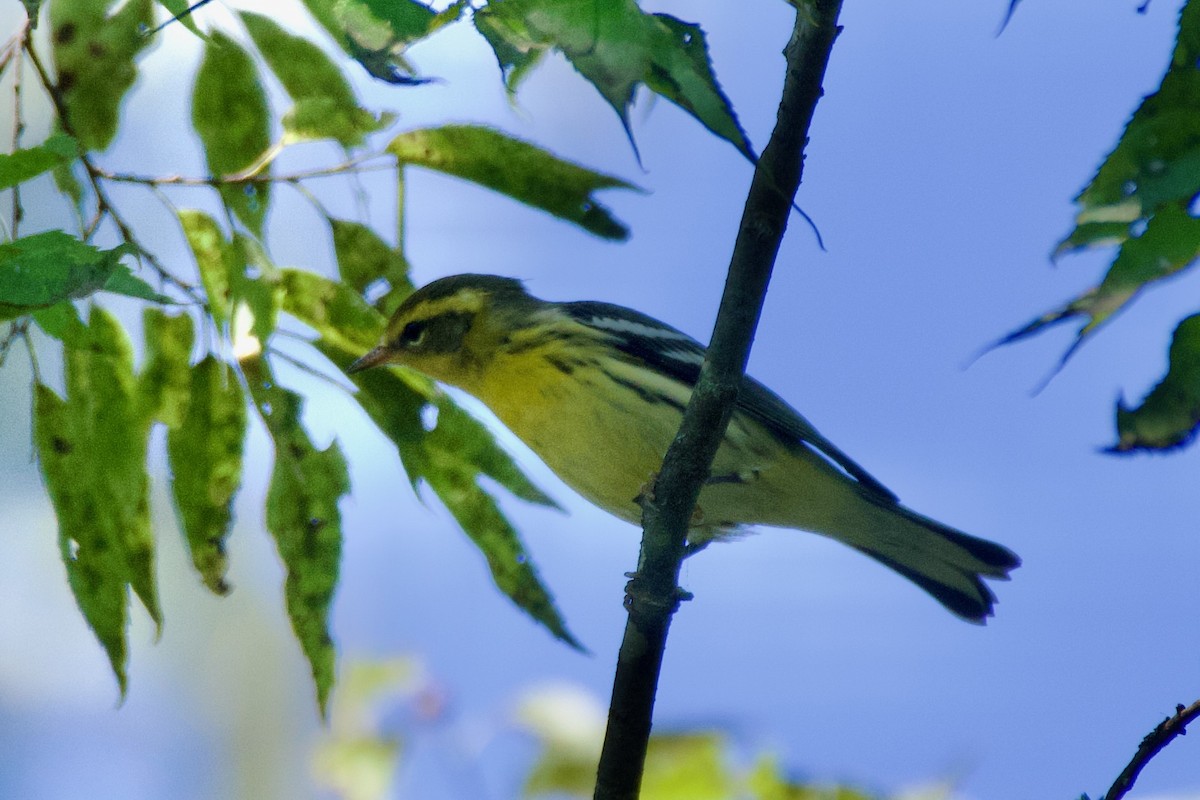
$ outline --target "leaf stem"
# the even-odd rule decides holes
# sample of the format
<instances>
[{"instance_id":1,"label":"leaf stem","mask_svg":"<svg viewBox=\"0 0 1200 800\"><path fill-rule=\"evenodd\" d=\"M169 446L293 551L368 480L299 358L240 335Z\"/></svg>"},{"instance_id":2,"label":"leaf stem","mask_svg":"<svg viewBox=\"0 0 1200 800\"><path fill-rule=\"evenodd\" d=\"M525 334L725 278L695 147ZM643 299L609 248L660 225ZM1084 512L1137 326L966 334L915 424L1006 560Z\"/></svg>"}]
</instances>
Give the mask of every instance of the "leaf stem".
<instances>
[{"instance_id":1,"label":"leaf stem","mask_svg":"<svg viewBox=\"0 0 1200 800\"><path fill-rule=\"evenodd\" d=\"M679 571L686 552L686 536L700 490L731 417L774 262L801 177L805 144L836 32L841 0L816 0L798 4L792 35L784 51L787 63L784 85L775 127L756 168L744 209L709 350L679 432L668 451L650 496L643 501L643 536L637 571L628 584L625 604L629 614L618 662L594 796L595 800L635 800L638 795L651 726L654 699L671 617L685 595L678 587Z\"/></svg>"}]
</instances>

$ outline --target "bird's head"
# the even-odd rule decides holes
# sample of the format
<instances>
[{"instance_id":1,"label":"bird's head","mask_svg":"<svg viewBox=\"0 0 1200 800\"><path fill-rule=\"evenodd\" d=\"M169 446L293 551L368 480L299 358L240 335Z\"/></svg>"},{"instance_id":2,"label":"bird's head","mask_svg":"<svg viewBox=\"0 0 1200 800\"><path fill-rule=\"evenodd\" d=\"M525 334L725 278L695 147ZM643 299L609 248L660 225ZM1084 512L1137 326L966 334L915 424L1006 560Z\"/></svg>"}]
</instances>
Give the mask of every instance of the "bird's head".
<instances>
[{"instance_id":1,"label":"bird's head","mask_svg":"<svg viewBox=\"0 0 1200 800\"><path fill-rule=\"evenodd\" d=\"M519 280L492 275L462 274L433 281L411 294L397 309L388 323L381 343L350 366L347 371L352 373L383 364L406 365L444 382L469 388L473 376L483 369L497 350L543 303L529 295Z\"/></svg>"}]
</instances>

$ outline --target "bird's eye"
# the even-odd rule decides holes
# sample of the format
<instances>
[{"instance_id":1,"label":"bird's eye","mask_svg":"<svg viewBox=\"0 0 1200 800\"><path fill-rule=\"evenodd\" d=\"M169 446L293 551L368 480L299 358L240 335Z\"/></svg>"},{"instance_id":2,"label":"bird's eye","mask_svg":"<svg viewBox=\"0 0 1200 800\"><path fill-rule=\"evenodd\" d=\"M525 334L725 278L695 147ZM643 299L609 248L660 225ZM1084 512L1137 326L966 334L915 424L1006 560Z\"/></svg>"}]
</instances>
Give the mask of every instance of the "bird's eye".
<instances>
[{"instance_id":1,"label":"bird's eye","mask_svg":"<svg viewBox=\"0 0 1200 800\"><path fill-rule=\"evenodd\" d=\"M403 329L399 338L399 342L402 346L409 347L415 347L420 345L425 338L428 328L427 321L414 321L408 323Z\"/></svg>"}]
</instances>

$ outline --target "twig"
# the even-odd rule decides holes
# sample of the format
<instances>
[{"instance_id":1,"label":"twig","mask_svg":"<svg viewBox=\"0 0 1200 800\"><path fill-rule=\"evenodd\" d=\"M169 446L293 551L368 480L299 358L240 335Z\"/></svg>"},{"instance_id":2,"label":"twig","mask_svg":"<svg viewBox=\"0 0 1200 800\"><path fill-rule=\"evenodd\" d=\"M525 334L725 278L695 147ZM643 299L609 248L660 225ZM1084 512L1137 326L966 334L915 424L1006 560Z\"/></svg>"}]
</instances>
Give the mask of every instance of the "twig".
<instances>
[{"instance_id":1,"label":"twig","mask_svg":"<svg viewBox=\"0 0 1200 800\"><path fill-rule=\"evenodd\" d=\"M44 382L42 378L35 348L30 334L28 328L29 322L25 320L25 326L20 335L26 346L30 361L31 371L35 384L41 384Z\"/></svg>"},{"instance_id":2,"label":"twig","mask_svg":"<svg viewBox=\"0 0 1200 800\"><path fill-rule=\"evenodd\" d=\"M756 168L743 213L708 354L678 433L667 454L650 498L643 502L644 531L637 572L627 586L626 605L629 615L621 647L594 796L595 800L635 800L638 795L651 725L654 698L671 616L686 595L677 587L689 523L701 488L733 411L769 279L801 176L804 146L834 39L842 0L815 0L798 4L792 36L785 50L787 62L783 92L774 130Z\"/></svg>"},{"instance_id":3,"label":"twig","mask_svg":"<svg viewBox=\"0 0 1200 800\"><path fill-rule=\"evenodd\" d=\"M19 337L27 336L29 322L29 318L22 318L12 322L12 325L0 341L0 367L3 367L9 351L14 341Z\"/></svg>"},{"instance_id":4,"label":"twig","mask_svg":"<svg viewBox=\"0 0 1200 800\"><path fill-rule=\"evenodd\" d=\"M20 147L20 141L25 128L23 117L22 100L22 74L23 70L22 57L23 47L28 34L30 22L28 17L18 32L12 45L13 89L13 123L10 152L16 152ZM20 183L11 186L12 199L11 220L8 233L10 238L16 240L19 236L19 227L24 215L21 199Z\"/></svg>"},{"instance_id":5,"label":"twig","mask_svg":"<svg viewBox=\"0 0 1200 800\"><path fill-rule=\"evenodd\" d=\"M79 158L84 168L97 202L97 217L87 228L89 235L95 231L101 217L107 216L113 221L123 241L136 249L138 255L150 265L164 282L173 285L198 304L205 305L205 301L194 286L179 278L169 271L153 253L142 246L129 226L116 210L100 183L105 172L95 165L85 152L81 152ZM50 78L31 42L27 41L24 47L51 101L64 131L78 140L68 116L67 109L56 84Z\"/></svg>"},{"instance_id":6,"label":"twig","mask_svg":"<svg viewBox=\"0 0 1200 800\"><path fill-rule=\"evenodd\" d=\"M1163 720L1142 740L1134 756L1104 796L1104 800L1120 800L1131 790L1141 771L1154 757L1178 736L1186 735L1186 725L1200 717L1200 700L1187 707L1177 704L1174 715Z\"/></svg>"},{"instance_id":7,"label":"twig","mask_svg":"<svg viewBox=\"0 0 1200 800\"><path fill-rule=\"evenodd\" d=\"M350 393L349 387L333 376L319 370L286 352L276 347L268 347L268 353L272 358L277 357L285 361L294 367L311 376L327 383L346 393Z\"/></svg>"},{"instance_id":8,"label":"twig","mask_svg":"<svg viewBox=\"0 0 1200 800\"><path fill-rule=\"evenodd\" d=\"M109 171L96 167L96 177L115 182L132 183L150 186L173 186L216 187L232 185L259 185L273 183L297 183L303 180L394 168L392 164L381 164L363 165L366 161L384 156L379 153L373 153L328 167L281 175L239 174L220 176L184 176L180 175L152 176Z\"/></svg>"}]
</instances>

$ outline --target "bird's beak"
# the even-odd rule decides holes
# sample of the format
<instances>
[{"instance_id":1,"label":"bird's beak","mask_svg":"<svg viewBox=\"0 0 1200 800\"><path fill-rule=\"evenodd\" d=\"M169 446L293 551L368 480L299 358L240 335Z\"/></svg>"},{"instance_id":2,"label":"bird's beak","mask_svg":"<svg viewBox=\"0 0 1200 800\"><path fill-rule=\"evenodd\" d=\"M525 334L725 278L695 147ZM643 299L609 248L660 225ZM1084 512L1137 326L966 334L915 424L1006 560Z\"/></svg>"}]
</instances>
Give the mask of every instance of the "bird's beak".
<instances>
[{"instance_id":1,"label":"bird's beak","mask_svg":"<svg viewBox=\"0 0 1200 800\"><path fill-rule=\"evenodd\" d=\"M350 365L345 372L348 374L353 374L386 363L390 355L389 351L384 345L380 345L370 351Z\"/></svg>"}]
</instances>

